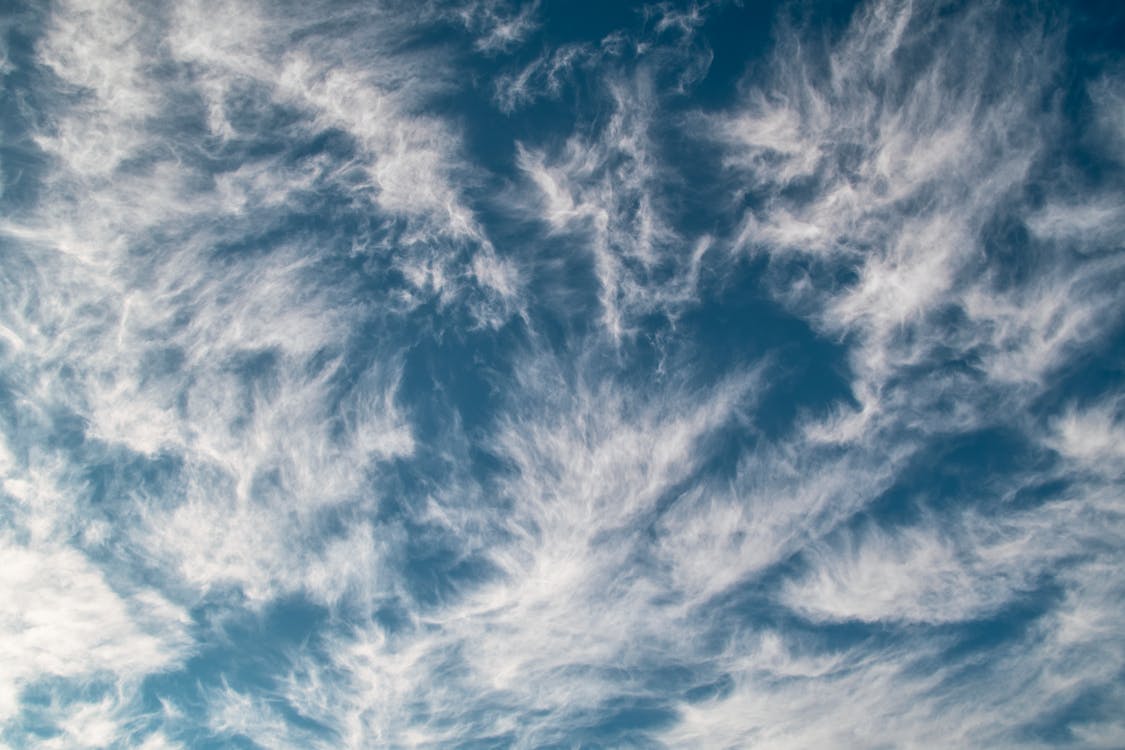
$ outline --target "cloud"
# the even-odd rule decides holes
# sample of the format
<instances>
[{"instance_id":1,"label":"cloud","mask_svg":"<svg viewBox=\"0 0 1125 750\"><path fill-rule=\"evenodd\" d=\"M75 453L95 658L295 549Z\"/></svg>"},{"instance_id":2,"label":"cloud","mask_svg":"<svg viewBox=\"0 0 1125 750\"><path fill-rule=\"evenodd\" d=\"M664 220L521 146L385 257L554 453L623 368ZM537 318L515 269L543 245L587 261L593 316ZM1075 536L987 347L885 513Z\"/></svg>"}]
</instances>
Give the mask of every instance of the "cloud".
<instances>
[{"instance_id":1,"label":"cloud","mask_svg":"<svg viewBox=\"0 0 1125 750\"><path fill-rule=\"evenodd\" d=\"M483 293L476 307L496 326L510 314L519 289L515 271L487 240L449 177L457 168L457 136L441 122L417 111L434 86L419 72L419 60L385 55L386 65L361 70L352 66L369 23L322 46L280 44L309 19L275 16L256 6L180 3L172 14L123 14L108 4L61 5L49 16L36 61L59 80L50 126L36 133L37 143L54 158L44 178L51 187L37 205L7 219L3 229L23 267L12 269L5 319L11 371L28 407L68 411L80 419L84 438L152 460L171 454L185 463L174 480L157 488L161 500L139 491L137 544L162 544L157 558L173 561L204 589L214 582L241 584L264 595L287 553L283 537L307 526L317 510L359 501L373 464L411 453L414 439L395 400L396 352L360 378L351 378L348 358L355 323L385 314L372 303L356 303L361 278L342 276L339 264L353 254L329 231L312 230L301 238L262 241L314 194L333 191L370 200L393 221L407 222L393 260L406 269L429 262L455 286L478 284ZM323 153L310 159L252 155L252 143L270 136L247 126L246 116L287 118L286 133L301 142L341 129L354 143L342 165ZM178 120L195 116L189 91L203 98L209 132L174 129ZM253 528L224 525L231 537L212 539L210 529L224 517L244 521ZM167 87L158 65L181 71L184 87ZM104 139L68 137L90 126ZM205 159L227 160L225 166L210 173ZM302 519L286 518L295 506Z\"/></svg>"},{"instance_id":2,"label":"cloud","mask_svg":"<svg viewBox=\"0 0 1125 750\"><path fill-rule=\"evenodd\" d=\"M301 653L284 685L287 702L302 715L329 728L350 748L376 743L441 744L465 736L519 736L524 744L564 738L568 721L601 717L620 686L612 670L642 668L664 648L676 648L668 639L668 623L681 616L681 608L659 604L660 583L635 562L645 551L645 519L658 515L668 493L698 470L696 447L729 419L750 383L728 383L695 405L689 392L671 391L661 401L640 397L606 379L595 385L539 356L521 370L517 412L497 430L492 449L511 468L491 491L498 495L493 502L466 502L462 492L436 502L427 518L449 532L441 538L461 545L456 553L464 561L478 560L483 572L437 598L415 602L401 627L366 624L325 643L326 654Z\"/></svg>"},{"instance_id":3,"label":"cloud","mask_svg":"<svg viewBox=\"0 0 1125 750\"><path fill-rule=\"evenodd\" d=\"M668 572L672 587L691 604L701 608L705 620L709 600L741 584L750 583L819 536L827 533L880 495L910 452L902 449L887 453L883 465L859 457L833 458L831 450L819 452L795 442L741 461L735 479L725 486L705 484L678 500L660 520L657 554Z\"/></svg>"},{"instance_id":4,"label":"cloud","mask_svg":"<svg viewBox=\"0 0 1125 750\"><path fill-rule=\"evenodd\" d=\"M489 54L508 51L520 45L540 27L538 2L512 3L494 0L486 0L467 3L454 11L468 30L476 35L474 46L477 50Z\"/></svg>"},{"instance_id":5,"label":"cloud","mask_svg":"<svg viewBox=\"0 0 1125 750\"><path fill-rule=\"evenodd\" d=\"M115 591L99 568L80 553L62 545L37 544L33 546L22 544L5 532L0 553L2 559L0 620L3 624L2 650L5 669L0 688L0 713L8 723L16 720L21 710L21 694L30 687L58 678L77 685L107 683L116 686L119 696L135 695L142 678L151 673L178 667L190 651L189 620L185 612L152 590ZM70 701L58 723L72 747L104 746L115 740L121 729L106 702L84 705Z\"/></svg>"},{"instance_id":6,"label":"cloud","mask_svg":"<svg viewBox=\"0 0 1125 750\"><path fill-rule=\"evenodd\" d=\"M1050 203L1028 221L1030 230L1039 237L1067 242L1077 242L1095 252L1117 249L1125 232L1120 206L1120 196L1106 195L1093 204L1082 204Z\"/></svg>"},{"instance_id":7,"label":"cloud","mask_svg":"<svg viewBox=\"0 0 1125 750\"><path fill-rule=\"evenodd\" d=\"M1112 69L1089 83L1087 93L1094 109L1094 136L1096 141L1100 141L1100 152L1112 156L1120 163L1125 157L1125 131L1122 127L1122 111L1125 106L1125 87L1120 69Z\"/></svg>"},{"instance_id":8,"label":"cloud","mask_svg":"<svg viewBox=\"0 0 1125 750\"><path fill-rule=\"evenodd\" d=\"M787 591L788 604L814 616L877 621L885 635L835 647L814 636L759 634L729 643L712 662L727 688L678 706L678 722L660 734L667 745L698 744L724 748L762 741L778 747L849 744L1023 744L1035 722L1084 695L1100 695L1113 684L1122 665L1120 644L1103 617L1119 605L1121 593L1112 578L1097 574L1104 562L1067 567L1065 602L981 657L978 651L957 649L957 630L909 630L923 623L948 623L962 617L983 617L1006 600L1010 583L1049 569L1081 551L1091 527L1059 540L1057 529L1082 517L1090 509L1075 497L1073 506L1062 505L1024 522L1021 535L961 549L976 561L950 556L948 542L918 539L914 532L896 537L869 536L849 553L830 552L839 571L820 574ZM1118 730L1106 716L1073 724L1076 738L1108 742ZM1092 646L1106 657L1100 664L1085 658ZM1037 744L1054 746L1047 738Z\"/></svg>"},{"instance_id":9,"label":"cloud","mask_svg":"<svg viewBox=\"0 0 1125 750\"><path fill-rule=\"evenodd\" d=\"M291 724L267 702L256 696L239 692L224 684L216 693L208 697L209 727L214 736L229 738L240 737L250 738L257 744L272 747L288 747L307 746L317 738L315 733L301 730Z\"/></svg>"},{"instance_id":10,"label":"cloud","mask_svg":"<svg viewBox=\"0 0 1125 750\"><path fill-rule=\"evenodd\" d=\"M662 181L658 148L648 132L659 106L648 73L640 72L633 81L617 81L607 84L614 112L595 139L571 137L561 151L552 155L517 143L517 165L538 191L539 202L528 209L555 232L578 237L591 254L603 326L611 338L618 339L633 332L636 318L650 312L672 314L694 298L700 258L708 245L700 239L695 240L696 253L688 250L692 243L675 231L664 215L659 187Z\"/></svg>"},{"instance_id":11,"label":"cloud","mask_svg":"<svg viewBox=\"0 0 1125 750\"><path fill-rule=\"evenodd\" d=\"M919 622L932 624L970 619L992 614L1027 589L1049 560L1013 559L1009 549L1006 555L998 549L1012 544L1003 540L972 539L968 542L938 538L934 528L911 528L892 534L876 530L840 542L840 547L816 556L819 564L809 574L783 588L782 599L788 608L814 619L874 622Z\"/></svg>"},{"instance_id":12,"label":"cloud","mask_svg":"<svg viewBox=\"0 0 1125 750\"><path fill-rule=\"evenodd\" d=\"M305 747L436 746L1113 746L1121 744L1121 462L1125 431L1115 365L1123 264L1117 69L1076 62L1064 18L994 2L949 9L922 3L868 2L837 28L817 12L780 14L772 49L731 53L715 20L750 22L740 6L661 3L631 15L636 27L569 32L539 3L476 2L439 6L193 2L139 7L74 0L20 16L0 60L14 102L0 233L0 611L0 740L18 747L189 746L209 742ZM745 79L724 93L723 76L745 62ZM500 111L466 104L483 93ZM1055 90L1078 79L1064 106Z\"/></svg>"},{"instance_id":13,"label":"cloud","mask_svg":"<svg viewBox=\"0 0 1125 750\"><path fill-rule=\"evenodd\" d=\"M38 119L24 121L27 139L45 157L38 193L6 215L3 320L4 387L14 409L5 418L4 503L15 511L15 537L5 536L6 600L13 606L4 712L9 718L21 711L21 690L49 678L122 686L131 696L146 675L177 667L188 648L183 610L219 590L233 589L261 608L281 593L299 591L331 606L352 595L371 599L382 544L393 544L393 535L363 522L335 536L321 533L334 514L369 514L379 503L368 487L376 467L414 451L414 437L396 397L401 349L380 351L381 367L357 360L353 347L357 328L386 318L376 302L357 302L361 279L344 273L349 258L378 252L377 234L343 240L331 225L294 233L287 221L316 195L331 195L337 211L356 211L356 200L390 226L402 222L395 262L407 267L428 254L458 286L479 284L493 320L506 318L519 285L513 270L488 242L449 174L460 169L458 136L447 124L420 112L426 96L446 84L420 72L420 60L380 53L387 64L361 70L357 56L370 54L367 22L354 36L290 46L286 40L323 16L281 16L249 4L186 4L126 12L114 3L75 2L52 7L27 65L40 75ZM99 746L137 706L94 703L57 720L59 744ZM336 131L351 139L344 153L273 151L271 137L290 136L300 149ZM178 604L138 583L147 577Z\"/></svg>"},{"instance_id":14,"label":"cloud","mask_svg":"<svg viewBox=\"0 0 1125 750\"><path fill-rule=\"evenodd\" d=\"M726 145L726 163L759 207L747 213L735 245L769 255L779 268L778 296L803 309L817 310L821 327L840 336L853 331L863 337L853 356L857 393L870 393L895 370L928 358L922 347L940 342L961 351L984 348L985 356L1005 357L1014 346L1031 346L1036 315L1087 273L1085 267L1059 265L1048 253L1011 262L1029 265L1027 284L1002 289L992 282L1002 271L982 257L984 228L997 214L1008 211L1053 145L1050 115L1034 117L1038 94L1051 84L1058 41L1033 20L1011 36L998 36L999 9L987 4L940 21L931 9L896 3L875 3L859 11L839 44L813 52L794 31L782 36L769 83L754 82L737 110L711 118L713 137ZM1067 222L1081 221L1079 214L1051 206L1031 223L1038 235L1066 235ZM1099 319L1113 302L1101 290L1065 304L1069 315ZM1084 216L1112 236L1113 216L1094 208L1107 197L1096 197ZM812 264L810 273L789 280L779 269L799 257ZM1036 346L1028 374L1050 367L1054 351ZM952 329L938 322L947 310L965 310L970 320ZM1024 343L994 338L1013 324L1028 332ZM1079 326L1057 329L1062 338L1094 336ZM854 274L854 282L833 286L840 273Z\"/></svg>"},{"instance_id":15,"label":"cloud","mask_svg":"<svg viewBox=\"0 0 1125 750\"><path fill-rule=\"evenodd\" d=\"M597 60L597 50L589 44L571 43L542 54L518 70L497 75L494 84L494 101L500 110L509 115L538 99L546 97L557 98L573 69L590 65Z\"/></svg>"},{"instance_id":16,"label":"cloud","mask_svg":"<svg viewBox=\"0 0 1125 750\"><path fill-rule=\"evenodd\" d=\"M1106 478L1112 478L1124 449L1125 426L1121 417L1119 404L1115 402L1098 404L1085 410L1069 410L1055 421L1053 433L1047 442L1068 459L1099 472L1106 472Z\"/></svg>"}]
</instances>

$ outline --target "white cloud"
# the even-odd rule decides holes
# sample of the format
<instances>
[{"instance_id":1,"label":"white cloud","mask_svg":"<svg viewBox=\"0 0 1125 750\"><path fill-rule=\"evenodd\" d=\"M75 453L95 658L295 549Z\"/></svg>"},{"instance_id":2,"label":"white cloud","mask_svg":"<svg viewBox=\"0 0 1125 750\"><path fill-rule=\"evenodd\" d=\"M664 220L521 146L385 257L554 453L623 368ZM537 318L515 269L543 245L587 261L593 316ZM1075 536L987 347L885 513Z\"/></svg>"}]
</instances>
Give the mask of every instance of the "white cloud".
<instances>
[{"instance_id":1,"label":"white cloud","mask_svg":"<svg viewBox=\"0 0 1125 750\"><path fill-rule=\"evenodd\" d=\"M0 682L0 715L8 722L19 713L21 691L40 680L55 677L82 682L108 679L124 690L134 690L147 674L177 667L189 650L187 614L154 592L138 590L123 596L112 588L100 569L75 550L57 545L24 546L7 533L0 540L0 654L6 667ZM105 737L117 731L115 722L106 717L103 704L80 707L61 726L75 744L70 746L94 747L109 744Z\"/></svg>"},{"instance_id":2,"label":"white cloud","mask_svg":"<svg viewBox=\"0 0 1125 750\"><path fill-rule=\"evenodd\" d=\"M1051 115L1038 116L1038 92L1048 90L1059 42L1032 24L1016 38L999 34L1004 12L988 3L941 20L930 8L878 1L859 11L841 41L825 51L794 33L783 34L769 74L750 89L737 110L710 118L713 137L725 146L727 164L759 206L746 214L735 245L767 254L776 262L811 263L812 272L795 278L778 273L777 296L797 310L812 312L821 329L835 336L858 335L852 358L855 392L876 397L890 377L930 359L937 347L983 356L991 375L1036 384L1072 346L1088 344L1112 323L1113 295L1091 279L1117 273L1118 259L1103 261L1101 269L1075 264L1048 250L1010 262L1028 265L1026 284L1005 287L996 280L1012 270L985 261L985 225L999 212L1008 211L1043 154L1052 148ZM1117 193L1084 194L1080 210L1060 195L1029 219L1032 232L1044 238L1072 239L1081 232L1084 244L1106 250L1119 243L1117 216L1109 207ZM1014 51L1002 66L997 61L998 50L1025 43L1043 51L1033 58ZM948 315L959 310L969 316L964 325L948 326ZM854 282L839 284L839 273L854 274ZM826 70L819 64L821 52L830 60Z\"/></svg>"},{"instance_id":3,"label":"white cloud","mask_svg":"<svg viewBox=\"0 0 1125 750\"><path fill-rule=\"evenodd\" d=\"M1125 128L1122 124L1125 120L1125 79L1122 75L1121 70L1117 68L1111 70L1089 84L1087 88L1087 93L1094 108L1095 124L1095 137L1105 145L1104 152L1115 157L1119 163L1125 162Z\"/></svg>"},{"instance_id":4,"label":"white cloud","mask_svg":"<svg viewBox=\"0 0 1125 750\"><path fill-rule=\"evenodd\" d=\"M33 63L52 76L29 136L46 157L37 193L0 221L0 342L5 394L0 451L0 718L18 719L33 687L48 694L46 746L174 746L184 728L273 747L445 746L476 737L526 747L574 743L573 726L594 727L625 702L671 707L676 721L653 732L669 746L1015 746L1030 721L1090 694L1121 703L1121 463L1125 434L1118 395L1052 408L1054 377L1120 323L1121 185L1058 177L1058 116L1040 111L1056 83L1062 33L1022 24L1008 37L1006 8L989 2L946 14L920 3L872 2L826 47L790 28L729 109L675 120L671 105L711 63L702 34L709 5L657 6L637 20L654 32L553 48L495 80L495 102L517 122L520 107L590 73L598 113L580 112L569 139L517 142L510 212L587 263L598 294L590 333L547 334L528 294L575 283L494 246L472 196L480 179L454 122L434 114L433 100L462 86L456 50L416 44L420 25L456 20L493 61L533 38L539 6L482 2L403 15L401 6L291 6L199 0L156 10L93 2L62 2L49 11ZM774 430L763 425L789 395L783 348L735 372L707 373L677 318L743 260L715 248L757 254L768 294L845 353L853 400L836 399ZM249 685L219 674L194 685L203 715L144 714L138 698L145 677L178 668L240 615L260 619L285 596L314 605L326 620ZM487 379L495 410L469 430L454 413L427 422L427 383L403 383L419 330L435 339L493 335L516 315L521 340L497 362L437 362ZM856 517L913 480L958 437L997 427L1019 432L1036 456L951 498L909 498L926 512L899 524ZM667 131L702 127L732 201L699 233L676 227L678 179ZM1087 87L1094 112L1087 141L1114 158L1121 87L1108 75ZM1122 726L1096 711L1067 724L1077 745L1113 746ZM998 645L970 649L974 624L1018 605L1029 609ZM1029 230L1017 258L1006 257L991 227L1003 220ZM661 364L637 369L633 345L651 345ZM211 629L192 625L187 607L210 606ZM434 411L456 399L433 386ZM660 348L680 335L679 361ZM657 317L659 335L632 337Z\"/></svg>"},{"instance_id":5,"label":"white cloud","mask_svg":"<svg viewBox=\"0 0 1125 750\"><path fill-rule=\"evenodd\" d=\"M634 331L636 318L651 311L672 315L695 297L700 257L689 250L693 242L677 234L664 216L659 186L662 179L659 150L648 132L660 106L648 71L642 69L633 80L609 80L606 84L614 112L594 139L572 136L560 152L552 155L517 143L517 165L538 190L539 200L527 209L555 232L575 237L588 248L599 289L599 300L604 330L616 341Z\"/></svg>"},{"instance_id":6,"label":"white cloud","mask_svg":"<svg viewBox=\"0 0 1125 750\"><path fill-rule=\"evenodd\" d=\"M1125 457L1125 421L1121 414L1119 401L1101 403L1083 410L1071 409L1054 421L1053 432L1046 441L1048 445L1070 460L1109 479L1119 477L1124 470L1122 461Z\"/></svg>"},{"instance_id":7,"label":"white cloud","mask_svg":"<svg viewBox=\"0 0 1125 750\"><path fill-rule=\"evenodd\" d=\"M888 453L884 465L875 465L856 458L836 459L796 443L743 460L734 481L724 488L705 484L696 491L679 498L660 521L656 553L669 574L671 586L692 605L705 608L709 599L741 583L746 583L870 503L886 487L897 465L907 456L907 452Z\"/></svg>"},{"instance_id":8,"label":"white cloud","mask_svg":"<svg viewBox=\"0 0 1125 750\"><path fill-rule=\"evenodd\" d=\"M331 264L341 251L323 236L272 242L243 251L227 248L258 245L260 234L318 190L338 189L366 200L409 229L392 248L404 269L424 258L449 285L441 294L453 300L465 285L484 290L472 305L483 322L497 326L518 307L519 273L484 237L451 174L461 168L458 135L443 122L420 112L427 96L446 85L443 68L427 57L386 51L403 21L376 9L348 35L294 45L285 41L321 16L281 15L253 4L179 3L168 13L123 13L115 4L90 3L54 7L37 58L77 95L46 100L54 125L35 135L52 157L40 203L7 218L2 229L24 266L10 266L3 338L16 343L5 358L27 410L74 413L86 439L155 459L168 453L184 460L182 473L161 494L112 499L117 510L136 502L141 523L135 528L113 527L204 591L214 585L244 586L258 602L301 586L325 587L312 594L334 602L362 578L373 559L334 552L341 543L362 549L366 535L323 545L315 541L316 514L327 508L378 503L364 490L375 465L412 453L415 440L396 401L398 352L389 352L355 384L346 354L355 325L385 314L378 299L357 303L358 278L340 279ZM337 129L348 134L357 150L347 163L247 156L247 142L264 137L238 119L249 103L260 108L256 116L289 112L287 134L302 140ZM70 515L87 514L79 488L75 509L26 504L24 523L50 537ZM286 565L295 536L308 546L309 577L294 577ZM197 135L172 127L193 114L205 114L213 132ZM225 154L236 163L211 175L195 157ZM160 66L182 73L183 88L169 87ZM89 127L106 137L75 139L65 135ZM207 112L195 112L188 98L200 94ZM63 494L74 494L75 477L64 477ZM22 475L7 481L17 490L30 480Z\"/></svg>"},{"instance_id":9,"label":"white cloud","mask_svg":"<svg viewBox=\"0 0 1125 750\"><path fill-rule=\"evenodd\" d=\"M258 745L274 748L310 747L315 740L315 734L299 729L289 722L269 703L256 695L240 692L225 684L208 696L208 724L212 733L220 738L243 737L252 739Z\"/></svg>"},{"instance_id":10,"label":"white cloud","mask_svg":"<svg viewBox=\"0 0 1125 750\"><path fill-rule=\"evenodd\" d=\"M1050 203L1041 210L1030 217L1027 225L1036 236L1076 243L1089 252L1103 252L1109 250L1119 250L1125 239L1125 196L1118 194L1109 194L1079 203Z\"/></svg>"},{"instance_id":11,"label":"white cloud","mask_svg":"<svg viewBox=\"0 0 1125 750\"><path fill-rule=\"evenodd\" d=\"M509 51L519 46L541 26L537 17L539 10L538 0L521 3L506 2L506 0L473 0L453 11L469 31L477 36L473 45L479 51L492 54Z\"/></svg>"},{"instance_id":12,"label":"white cloud","mask_svg":"<svg viewBox=\"0 0 1125 750\"><path fill-rule=\"evenodd\" d=\"M1038 571L1030 566L1015 567L1010 560L990 561L989 549L980 549L938 536L933 529L912 528L892 533L873 531L840 542L839 547L813 556L814 567L807 575L783 588L782 600L789 608L815 619L934 623L953 622L988 615L1007 603Z\"/></svg>"},{"instance_id":13,"label":"white cloud","mask_svg":"<svg viewBox=\"0 0 1125 750\"><path fill-rule=\"evenodd\" d=\"M491 573L431 602L417 602L401 630L367 624L329 642L327 663L316 655L298 654L284 694L296 711L333 729L349 748L377 743L443 744L467 735L494 736L515 732L522 746L551 741L567 720L595 710L615 692L615 681L598 673L609 665L642 664L665 648L681 648L669 637L683 609L654 601L663 591L658 581L632 564L645 547L643 528L670 490L697 470L697 446L730 418L751 384L734 382L706 395L672 390L661 399L642 399L607 380L596 387L561 371L548 358L534 360L521 371L521 392L512 396L515 411L495 435L493 448L511 467L510 476L496 487L497 501L463 497L464 491L434 500L426 520L448 530L466 559L479 555L490 563Z\"/></svg>"},{"instance_id":14,"label":"white cloud","mask_svg":"<svg viewBox=\"0 0 1125 750\"><path fill-rule=\"evenodd\" d=\"M595 49L588 45L572 42L542 54L518 70L500 74L494 80L494 101L500 110L509 115L540 98L557 98L568 78L575 70L592 64L598 58Z\"/></svg>"}]
</instances>

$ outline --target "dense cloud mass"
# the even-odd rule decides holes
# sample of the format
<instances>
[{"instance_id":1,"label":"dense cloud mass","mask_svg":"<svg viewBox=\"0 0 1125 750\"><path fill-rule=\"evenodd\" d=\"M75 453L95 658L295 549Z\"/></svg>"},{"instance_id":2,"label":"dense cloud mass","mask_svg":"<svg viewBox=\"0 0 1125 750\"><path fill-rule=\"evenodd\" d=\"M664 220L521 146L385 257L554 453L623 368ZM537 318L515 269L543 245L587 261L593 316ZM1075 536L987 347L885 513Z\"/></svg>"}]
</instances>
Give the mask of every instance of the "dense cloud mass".
<instances>
[{"instance_id":1,"label":"dense cloud mass","mask_svg":"<svg viewBox=\"0 0 1125 750\"><path fill-rule=\"evenodd\" d=\"M1110 2L600 2L526 1L55 0L11 5L0 21L0 748L646 748L1125 747L1125 11Z\"/></svg>"}]
</instances>

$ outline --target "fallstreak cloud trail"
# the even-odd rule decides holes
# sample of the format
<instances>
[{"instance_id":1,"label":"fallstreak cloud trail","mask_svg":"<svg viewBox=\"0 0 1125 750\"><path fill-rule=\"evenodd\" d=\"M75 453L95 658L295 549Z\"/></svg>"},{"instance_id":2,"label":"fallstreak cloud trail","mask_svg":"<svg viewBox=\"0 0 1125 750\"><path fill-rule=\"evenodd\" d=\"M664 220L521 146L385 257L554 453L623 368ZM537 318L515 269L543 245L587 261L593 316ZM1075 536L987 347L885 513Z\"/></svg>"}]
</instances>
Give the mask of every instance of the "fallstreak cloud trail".
<instances>
[{"instance_id":1,"label":"fallstreak cloud trail","mask_svg":"<svg viewBox=\"0 0 1125 750\"><path fill-rule=\"evenodd\" d=\"M499 0L319 2L61 0L11 5L0 22L0 632L0 748L1125 747L1125 12L1108 2L611 3Z\"/></svg>"}]
</instances>

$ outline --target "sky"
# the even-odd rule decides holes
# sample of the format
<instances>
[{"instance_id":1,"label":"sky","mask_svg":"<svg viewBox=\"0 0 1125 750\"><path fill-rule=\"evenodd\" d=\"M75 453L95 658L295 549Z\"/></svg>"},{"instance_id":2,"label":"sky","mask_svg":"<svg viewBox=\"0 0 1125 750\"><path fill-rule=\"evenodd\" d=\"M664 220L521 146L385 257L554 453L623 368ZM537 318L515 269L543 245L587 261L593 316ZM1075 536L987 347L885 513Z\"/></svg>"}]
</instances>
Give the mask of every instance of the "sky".
<instances>
[{"instance_id":1,"label":"sky","mask_svg":"<svg viewBox=\"0 0 1125 750\"><path fill-rule=\"evenodd\" d=\"M0 748L1123 748L1125 732L1125 8L1114 2L756 0L636 3L577 0L39 0L2 2L0 19Z\"/></svg>"}]
</instances>

